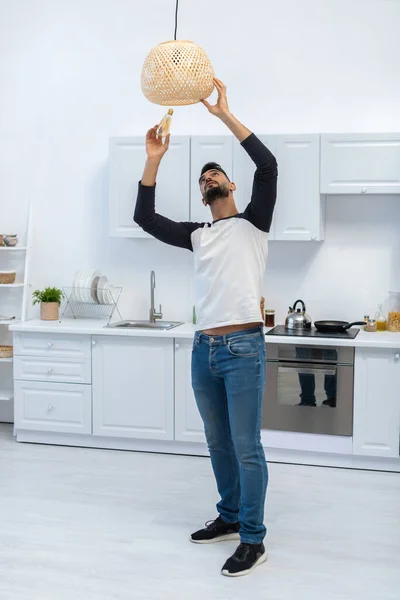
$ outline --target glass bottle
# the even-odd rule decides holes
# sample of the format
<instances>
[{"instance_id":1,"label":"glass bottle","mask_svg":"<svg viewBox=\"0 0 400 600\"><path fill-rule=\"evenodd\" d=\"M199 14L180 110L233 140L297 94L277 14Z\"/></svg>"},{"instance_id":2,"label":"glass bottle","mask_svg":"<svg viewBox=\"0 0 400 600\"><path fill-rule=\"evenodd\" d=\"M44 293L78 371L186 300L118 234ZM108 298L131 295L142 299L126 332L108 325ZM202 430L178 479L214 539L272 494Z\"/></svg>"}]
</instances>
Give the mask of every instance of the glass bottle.
<instances>
[{"instance_id":1,"label":"glass bottle","mask_svg":"<svg viewBox=\"0 0 400 600\"><path fill-rule=\"evenodd\" d=\"M271 309L266 309L265 312L265 326L268 327L274 327L275 325L275 310Z\"/></svg>"},{"instance_id":2,"label":"glass bottle","mask_svg":"<svg viewBox=\"0 0 400 600\"><path fill-rule=\"evenodd\" d=\"M387 327L388 331L395 332L400 332L400 292L389 292L389 309Z\"/></svg>"},{"instance_id":3,"label":"glass bottle","mask_svg":"<svg viewBox=\"0 0 400 600\"><path fill-rule=\"evenodd\" d=\"M156 131L156 134L158 138L162 138L163 144L165 140L165 139L170 132L171 126L172 121L173 109L169 109L162 119Z\"/></svg>"},{"instance_id":4,"label":"glass bottle","mask_svg":"<svg viewBox=\"0 0 400 600\"><path fill-rule=\"evenodd\" d=\"M385 331L386 329L386 319L383 312L383 306L384 305L380 304L378 306L378 310L375 315L375 319L377 326L377 331Z\"/></svg>"},{"instance_id":5,"label":"glass bottle","mask_svg":"<svg viewBox=\"0 0 400 600\"><path fill-rule=\"evenodd\" d=\"M370 332L376 332L377 330L377 323L375 319L369 319L366 325L365 326L365 331Z\"/></svg>"}]
</instances>

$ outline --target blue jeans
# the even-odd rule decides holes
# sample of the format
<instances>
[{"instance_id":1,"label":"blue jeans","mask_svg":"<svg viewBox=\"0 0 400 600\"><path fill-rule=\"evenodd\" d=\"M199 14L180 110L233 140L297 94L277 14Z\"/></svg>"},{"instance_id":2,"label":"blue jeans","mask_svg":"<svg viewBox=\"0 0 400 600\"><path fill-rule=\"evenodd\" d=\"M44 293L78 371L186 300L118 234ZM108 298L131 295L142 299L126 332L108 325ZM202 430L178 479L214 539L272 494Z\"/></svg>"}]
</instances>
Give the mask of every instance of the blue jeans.
<instances>
[{"instance_id":1,"label":"blue jeans","mask_svg":"<svg viewBox=\"0 0 400 600\"><path fill-rule=\"evenodd\" d=\"M198 408L203 421L214 474L221 499L217 506L218 513L226 523L240 522L240 537L242 543L260 544L266 535L266 529L264 525L264 508L268 479L268 469L260 437L261 414L265 382L266 365L265 360L265 341L262 327L233 333L225 336L210 336L196 332L194 340L192 356L192 384Z\"/></svg>"}]
</instances>

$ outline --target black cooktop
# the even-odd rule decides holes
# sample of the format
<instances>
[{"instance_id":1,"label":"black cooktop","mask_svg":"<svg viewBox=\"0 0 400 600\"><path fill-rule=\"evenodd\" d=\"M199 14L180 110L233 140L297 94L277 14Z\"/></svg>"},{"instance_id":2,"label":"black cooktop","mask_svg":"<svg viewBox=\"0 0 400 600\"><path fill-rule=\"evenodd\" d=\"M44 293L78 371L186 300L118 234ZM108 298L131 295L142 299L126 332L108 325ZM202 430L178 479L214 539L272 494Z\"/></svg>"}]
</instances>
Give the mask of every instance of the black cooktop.
<instances>
[{"instance_id":1,"label":"black cooktop","mask_svg":"<svg viewBox=\"0 0 400 600\"><path fill-rule=\"evenodd\" d=\"M322 333L313 327L307 330L299 330L287 329L282 325L278 325L265 334L266 336L273 335L286 336L301 337L324 338L354 339L358 334L360 330L359 328L353 327L345 331L341 332Z\"/></svg>"}]
</instances>

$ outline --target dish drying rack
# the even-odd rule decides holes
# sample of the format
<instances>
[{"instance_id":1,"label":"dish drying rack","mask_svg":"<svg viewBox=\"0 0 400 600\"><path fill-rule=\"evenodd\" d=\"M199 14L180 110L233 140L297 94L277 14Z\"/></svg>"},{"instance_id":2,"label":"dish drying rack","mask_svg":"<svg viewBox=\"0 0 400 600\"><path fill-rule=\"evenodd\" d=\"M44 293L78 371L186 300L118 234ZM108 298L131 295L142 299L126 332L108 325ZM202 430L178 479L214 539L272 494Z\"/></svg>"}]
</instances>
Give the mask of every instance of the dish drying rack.
<instances>
[{"instance_id":1,"label":"dish drying rack","mask_svg":"<svg viewBox=\"0 0 400 600\"><path fill-rule=\"evenodd\" d=\"M117 305L123 288L121 287L113 287L113 292L107 289L107 303L85 302L77 299L74 287L62 287L66 301L59 320L60 324L63 318L67 317L67 313L75 319L80 318L85 318L102 319L107 320L107 326L116 310L121 321L122 317ZM79 288L80 291L86 292L86 296L90 296L91 288Z\"/></svg>"}]
</instances>

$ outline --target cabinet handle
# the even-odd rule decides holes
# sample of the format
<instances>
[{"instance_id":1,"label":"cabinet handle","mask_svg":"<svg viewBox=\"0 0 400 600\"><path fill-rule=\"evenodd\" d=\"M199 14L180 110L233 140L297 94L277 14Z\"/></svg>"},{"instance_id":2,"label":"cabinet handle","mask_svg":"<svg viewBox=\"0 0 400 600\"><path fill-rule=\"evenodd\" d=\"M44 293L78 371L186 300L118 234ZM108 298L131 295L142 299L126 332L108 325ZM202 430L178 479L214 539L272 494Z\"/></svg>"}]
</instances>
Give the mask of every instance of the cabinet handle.
<instances>
[{"instance_id":1,"label":"cabinet handle","mask_svg":"<svg viewBox=\"0 0 400 600\"><path fill-rule=\"evenodd\" d=\"M53 411L54 407L50 405L48 408L48 412L49 412Z\"/></svg>"},{"instance_id":2,"label":"cabinet handle","mask_svg":"<svg viewBox=\"0 0 400 600\"><path fill-rule=\"evenodd\" d=\"M367 193L367 188L363 187L365 188L361 188L363 189L361 190L363 194Z\"/></svg>"},{"instance_id":3,"label":"cabinet handle","mask_svg":"<svg viewBox=\"0 0 400 600\"><path fill-rule=\"evenodd\" d=\"M94 340L92 340L92 346L95 346L97 342Z\"/></svg>"},{"instance_id":4,"label":"cabinet handle","mask_svg":"<svg viewBox=\"0 0 400 600\"><path fill-rule=\"evenodd\" d=\"M317 237L318 236L314 235L312 237L311 235L311 240L314 241L316 241Z\"/></svg>"},{"instance_id":5,"label":"cabinet handle","mask_svg":"<svg viewBox=\"0 0 400 600\"><path fill-rule=\"evenodd\" d=\"M48 342L48 346L50 349L53 345L51 342Z\"/></svg>"},{"instance_id":6,"label":"cabinet handle","mask_svg":"<svg viewBox=\"0 0 400 600\"><path fill-rule=\"evenodd\" d=\"M399 360L400 358L400 354L398 353L396 353L395 356L395 360Z\"/></svg>"},{"instance_id":7,"label":"cabinet handle","mask_svg":"<svg viewBox=\"0 0 400 600\"><path fill-rule=\"evenodd\" d=\"M180 346L180 344L178 343L175 344L175 349L178 350Z\"/></svg>"},{"instance_id":8,"label":"cabinet handle","mask_svg":"<svg viewBox=\"0 0 400 600\"><path fill-rule=\"evenodd\" d=\"M48 370L48 374L51 374L53 372L53 368L49 368Z\"/></svg>"}]
</instances>

